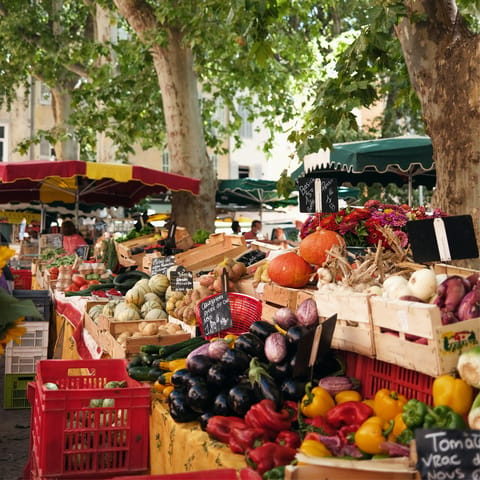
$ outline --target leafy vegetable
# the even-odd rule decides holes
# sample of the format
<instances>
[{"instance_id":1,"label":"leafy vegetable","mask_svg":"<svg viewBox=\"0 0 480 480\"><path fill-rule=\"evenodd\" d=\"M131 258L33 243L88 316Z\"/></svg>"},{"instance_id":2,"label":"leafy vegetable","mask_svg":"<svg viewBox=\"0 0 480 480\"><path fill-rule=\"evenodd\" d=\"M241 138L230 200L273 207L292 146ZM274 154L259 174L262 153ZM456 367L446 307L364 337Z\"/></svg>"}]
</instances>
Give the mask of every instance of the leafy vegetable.
<instances>
[{"instance_id":1,"label":"leafy vegetable","mask_svg":"<svg viewBox=\"0 0 480 480\"><path fill-rule=\"evenodd\" d=\"M207 231L202 229L199 229L193 234L192 238L195 243L205 243L208 238L209 238L210 234L211 233Z\"/></svg>"}]
</instances>

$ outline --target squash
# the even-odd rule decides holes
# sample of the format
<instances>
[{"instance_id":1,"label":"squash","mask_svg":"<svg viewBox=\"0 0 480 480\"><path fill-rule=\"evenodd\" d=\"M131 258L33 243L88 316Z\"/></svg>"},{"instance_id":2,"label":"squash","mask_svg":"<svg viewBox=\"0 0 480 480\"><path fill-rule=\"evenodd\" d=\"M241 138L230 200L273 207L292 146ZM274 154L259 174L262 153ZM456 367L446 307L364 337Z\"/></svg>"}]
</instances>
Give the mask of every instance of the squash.
<instances>
[{"instance_id":1,"label":"squash","mask_svg":"<svg viewBox=\"0 0 480 480\"><path fill-rule=\"evenodd\" d=\"M301 240L299 247L299 254L304 260L310 264L318 266L322 266L327 258L327 251L336 245L340 248L341 252L346 249L345 242L342 236L333 231L325 229L318 229Z\"/></svg>"},{"instance_id":2,"label":"squash","mask_svg":"<svg viewBox=\"0 0 480 480\"><path fill-rule=\"evenodd\" d=\"M104 305L102 311L103 315L107 316L108 317L114 317L115 312L115 308L117 304L111 301Z\"/></svg>"},{"instance_id":3,"label":"squash","mask_svg":"<svg viewBox=\"0 0 480 480\"><path fill-rule=\"evenodd\" d=\"M287 287L298 288L304 287L308 282L313 272L311 265L304 260L301 256L294 252L288 252L275 257L269 261L267 269L268 274L271 280L281 286Z\"/></svg>"},{"instance_id":4,"label":"squash","mask_svg":"<svg viewBox=\"0 0 480 480\"><path fill-rule=\"evenodd\" d=\"M134 308L133 308L128 307L124 308L114 317L115 321L122 322L132 321L139 320L141 319L139 312Z\"/></svg>"},{"instance_id":5,"label":"squash","mask_svg":"<svg viewBox=\"0 0 480 480\"><path fill-rule=\"evenodd\" d=\"M162 297L163 297L170 283L167 276L163 274L157 274L152 276L149 280L148 285L151 291Z\"/></svg>"},{"instance_id":6,"label":"squash","mask_svg":"<svg viewBox=\"0 0 480 480\"><path fill-rule=\"evenodd\" d=\"M144 316L151 310L156 309L162 309L164 308L162 304L158 301L147 301L141 306L140 311L143 317Z\"/></svg>"},{"instance_id":7,"label":"squash","mask_svg":"<svg viewBox=\"0 0 480 480\"><path fill-rule=\"evenodd\" d=\"M168 318L168 314L161 308L155 308L150 310L149 310L144 317L144 320L149 320L166 319Z\"/></svg>"},{"instance_id":8,"label":"squash","mask_svg":"<svg viewBox=\"0 0 480 480\"><path fill-rule=\"evenodd\" d=\"M150 288L148 285L149 279L145 278L139 280L135 283L134 288L140 288L145 291L144 292L144 293L148 293L151 292Z\"/></svg>"},{"instance_id":9,"label":"squash","mask_svg":"<svg viewBox=\"0 0 480 480\"><path fill-rule=\"evenodd\" d=\"M144 303L151 301L158 302L156 303L161 303L162 301L160 297L156 294L152 292L147 292L144 296Z\"/></svg>"},{"instance_id":10,"label":"squash","mask_svg":"<svg viewBox=\"0 0 480 480\"><path fill-rule=\"evenodd\" d=\"M89 309L88 314L92 319L93 320L95 320L98 316L99 315L103 313L103 308L105 307L101 304L99 304L94 306Z\"/></svg>"},{"instance_id":11,"label":"squash","mask_svg":"<svg viewBox=\"0 0 480 480\"><path fill-rule=\"evenodd\" d=\"M125 294L125 301L130 304L141 305L144 301L144 292L141 288L133 287L133 288L128 290Z\"/></svg>"}]
</instances>

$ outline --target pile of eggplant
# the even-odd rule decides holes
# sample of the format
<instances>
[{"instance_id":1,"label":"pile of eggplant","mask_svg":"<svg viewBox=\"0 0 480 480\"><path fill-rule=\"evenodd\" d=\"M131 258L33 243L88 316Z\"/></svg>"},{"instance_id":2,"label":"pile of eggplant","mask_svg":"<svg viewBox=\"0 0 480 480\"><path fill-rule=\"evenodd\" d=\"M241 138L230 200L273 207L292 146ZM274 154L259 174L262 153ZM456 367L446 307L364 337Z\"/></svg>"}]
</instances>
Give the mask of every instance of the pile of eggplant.
<instances>
[{"instance_id":1,"label":"pile of eggplant","mask_svg":"<svg viewBox=\"0 0 480 480\"><path fill-rule=\"evenodd\" d=\"M303 335L311 335L318 321L318 317L316 323L309 325L294 323L286 328L277 328L274 324L264 321L256 321L250 326L249 331L240 335L234 340L234 344L223 338L216 339L195 349L187 358L187 367L174 372L171 379L174 389L168 397L169 410L175 422L187 422L197 420L204 426L210 417L216 415L243 417L252 405L264 399L270 399L279 407L285 400L299 401L303 397L307 381L317 382L322 377L345 374L344 365L332 350L322 352L321 359L305 377L293 378L293 370L297 357L297 348Z\"/></svg>"}]
</instances>

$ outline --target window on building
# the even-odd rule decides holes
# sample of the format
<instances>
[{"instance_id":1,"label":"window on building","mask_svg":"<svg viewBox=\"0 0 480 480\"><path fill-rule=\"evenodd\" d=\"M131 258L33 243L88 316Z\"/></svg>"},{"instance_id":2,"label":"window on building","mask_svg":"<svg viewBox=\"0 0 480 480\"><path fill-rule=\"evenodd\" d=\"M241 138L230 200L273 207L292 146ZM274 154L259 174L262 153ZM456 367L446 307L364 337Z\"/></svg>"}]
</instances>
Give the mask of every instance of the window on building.
<instances>
[{"instance_id":1,"label":"window on building","mask_svg":"<svg viewBox=\"0 0 480 480\"><path fill-rule=\"evenodd\" d=\"M170 157L169 152L168 150L164 150L162 154L162 170L166 172L169 172L170 170Z\"/></svg>"},{"instance_id":2,"label":"window on building","mask_svg":"<svg viewBox=\"0 0 480 480\"><path fill-rule=\"evenodd\" d=\"M52 148L51 144L45 139L41 139L39 146L39 158L42 160L50 160L51 156Z\"/></svg>"},{"instance_id":3,"label":"window on building","mask_svg":"<svg viewBox=\"0 0 480 480\"><path fill-rule=\"evenodd\" d=\"M39 103L43 105L51 105L51 92L48 86L42 82L40 82L39 95Z\"/></svg>"},{"instance_id":4,"label":"window on building","mask_svg":"<svg viewBox=\"0 0 480 480\"><path fill-rule=\"evenodd\" d=\"M248 112L243 106L239 106L238 111L239 114L242 119L242 123L241 124L239 133L242 138L252 138L253 136L253 128L252 124L248 119Z\"/></svg>"},{"instance_id":5,"label":"window on building","mask_svg":"<svg viewBox=\"0 0 480 480\"><path fill-rule=\"evenodd\" d=\"M0 125L0 162L7 161L7 147L6 130L6 126L4 125Z\"/></svg>"},{"instance_id":6,"label":"window on building","mask_svg":"<svg viewBox=\"0 0 480 480\"><path fill-rule=\"evenodd\" d=\"M247 166L239 166L238 169L238 174L240 179L243 178L249 178L250 172L250 168Z\"/></svg>"}]
</instances>

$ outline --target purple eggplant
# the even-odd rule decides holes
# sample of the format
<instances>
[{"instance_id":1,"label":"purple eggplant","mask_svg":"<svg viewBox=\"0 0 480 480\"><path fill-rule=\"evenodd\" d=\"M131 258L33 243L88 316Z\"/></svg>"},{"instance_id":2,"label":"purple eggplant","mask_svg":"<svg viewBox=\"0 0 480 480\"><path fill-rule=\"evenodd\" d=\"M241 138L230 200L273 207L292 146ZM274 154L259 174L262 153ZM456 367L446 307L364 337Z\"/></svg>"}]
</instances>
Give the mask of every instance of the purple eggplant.
<instances>
[{"instance_id":1,"label":"purple eggplant","mask_svg":"<svg viewBox=\"0 0 480 480\"><path fill-rule=\"evenodd\" d=\"M270 334L265 341L264 352L266 357L270 362L274 363L278 363L282 362L285 358L287 354L287 350L286 339L284 335L279 332Z\"/></svg>"}]
</instances>

